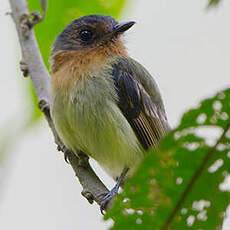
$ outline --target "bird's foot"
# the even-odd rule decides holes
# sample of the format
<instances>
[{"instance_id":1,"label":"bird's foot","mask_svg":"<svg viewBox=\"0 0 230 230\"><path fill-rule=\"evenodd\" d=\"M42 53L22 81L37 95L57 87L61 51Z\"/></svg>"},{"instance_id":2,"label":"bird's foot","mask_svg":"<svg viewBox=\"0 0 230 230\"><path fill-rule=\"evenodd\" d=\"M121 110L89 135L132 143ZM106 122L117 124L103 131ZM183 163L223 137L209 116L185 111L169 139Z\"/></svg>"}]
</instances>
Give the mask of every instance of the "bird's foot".
<instances>
[{"instance_id":1,"label":"bird's foot","mask_svg":"<svg viewBox=\"0 0 230 230\"><path fill-rule=\"evenodd\" d=\"M124 184L125 178L129 169L128 167L125 167L122 172L119 178L118 179L116 184L112 190L106 193L102 194L99 195L104 195L103 199L102 197L101 205L100 209L102 214L103 214L105 213L103 212L107 210L107 206L110 201L117 195L120 187L121 186Z\"/></svg>"},{"instance_id":2,"label":"bird's foot","mask_svg":"<svg viewBox=\"0 0 230 230\"><path fill-rule=\"evenodd\" d=\"M103 200L102 198L100 209L102 214L104 215L106 213L103 213L107 210L107 206L110 201L118 194L119 186L120 188L120 184L118 181L116 184L109 192L101 194L99 195L104 195Z\"/></svg>"},{"instance_id":3,"label":"bird's foot","mask_svg":"<svg viewBox=\"0 0 230 230\"><path fill-rule=\"evenodd\" d=\"M70 163L69 160L69 155L70 157L72 153L71 152L71 151L66 148L65 148L63 152L64 152L64 158L65 162L69 164Z\"/></svg>"}]
</instances>

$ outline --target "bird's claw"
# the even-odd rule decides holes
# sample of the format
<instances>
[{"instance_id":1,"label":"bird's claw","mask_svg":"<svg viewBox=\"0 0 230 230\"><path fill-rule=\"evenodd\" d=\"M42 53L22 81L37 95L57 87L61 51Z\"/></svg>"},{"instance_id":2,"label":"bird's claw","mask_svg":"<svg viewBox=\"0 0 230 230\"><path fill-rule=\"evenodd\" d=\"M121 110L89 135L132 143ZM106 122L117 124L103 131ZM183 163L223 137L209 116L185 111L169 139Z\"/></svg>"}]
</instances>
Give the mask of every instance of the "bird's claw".
<instances>
[{"instance_id":1,"label":"bird's claw","mask_svg":"<svg viewBox=\"0 0 230 230\"><path fill-rule=\"evenodd\" d=\"M70 152L67 150L65 151L64 152L64 159L67 164L70 164L69 159Z\"/></svg>"},{"instance_id":2,"label":"bird's claw","mask_svg":"<svg viewBox=\"0 0 230 230\"><path fill-rule=\"evenodd\" d=\"M125 167L122 172L120 176L117 180L117 182L113 189L110 191L106 193L101 194L101 197L103 194L103 197L101 201L100 209L102 214L104 215L106 210L107 210L107 206L110 201L118 194L119 188L121 186L124 184L124 179L129 169L128 167Z\"/></svg>"},{"instance_id":3,"label":"bird's claw","mask_svg":"<svg viewBox=\"0 0 230 230\"><path fill-rule=\"evenodd\" d=\"M103 198L101 201L100 209L102 214L104 215L108 204L114 197L118 194L119 186L117 183L114 188L110 191L106 193L100 194L105 196Z\"/></svg>"}]
</instances>

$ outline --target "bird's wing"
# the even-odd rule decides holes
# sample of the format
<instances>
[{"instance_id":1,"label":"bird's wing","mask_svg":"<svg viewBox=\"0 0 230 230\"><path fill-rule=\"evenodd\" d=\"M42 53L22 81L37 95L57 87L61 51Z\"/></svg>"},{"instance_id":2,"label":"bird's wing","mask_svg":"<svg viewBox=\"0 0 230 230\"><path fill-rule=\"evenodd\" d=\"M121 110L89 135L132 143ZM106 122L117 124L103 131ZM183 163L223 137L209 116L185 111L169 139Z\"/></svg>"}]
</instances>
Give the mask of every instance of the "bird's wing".
<instances>
[{"instance_id":1,"label":"bird's wing","mask_svg":"<svg viewBox=\"0 0 230 230\"><path fill-rule=\"evenodd\" d=\"M144 67L132 59L126 57L122 57L117 60L113 65L113 71L112 73L114 81L118 96L118 105L123 114L133 129L137 137L142 145L145 149L149 149L151 147L156 147L160 139L169 131L169 127L164 108L160 94L157 86L155 82L151 76Z\"/></svg>"}]
</instances>

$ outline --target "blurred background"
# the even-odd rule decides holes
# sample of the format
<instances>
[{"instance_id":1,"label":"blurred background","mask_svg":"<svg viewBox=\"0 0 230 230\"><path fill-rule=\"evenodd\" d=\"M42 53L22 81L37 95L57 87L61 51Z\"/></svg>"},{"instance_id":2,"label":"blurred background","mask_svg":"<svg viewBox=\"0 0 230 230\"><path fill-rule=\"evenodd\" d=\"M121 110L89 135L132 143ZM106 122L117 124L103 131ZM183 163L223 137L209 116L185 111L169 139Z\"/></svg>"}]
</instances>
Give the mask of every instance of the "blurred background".
<instances>
[{"instance_id":1,"label":"blurred background","mask_svg":"<svg viewBox=\"0 0 230 230\"><path fill-rule=\"evenodd\" d=\"M47 65L50 47L56 36L71 20L86 14L108 14L114 16L120 21L134 20L138 23L126 34L126 41L130 56L137 60L145 66L155 78L161 90L171 127L176 127L184 111L196 105L201 99L213 95L216 91L229 87L230 71L230 32L229 28L230 16L230 1L222 0L216 7L207 8L208 2L204 0L187 1L183 0L115 0L111 1L99 0L90 1L78 0L68 1L49 1L47 16L44 22L35 27L42 54ZM62 153L57 152L52 135L44 119L35 107L36 101L28 78L24 79L19 69L19 63L21 55L16 33L11 17L5 13L10 12L8 0L0 0L0 24L1 28L0 47L0 107L0 228L5 230L18 229L28 230L53 229L59 230L94 229L107 229L110 224L109 222L104 223L97 205L90 205L80 194L81 188L70 166L64 162ZM101 169L93 162L95 169L109 187L113 187L113 181L103 173ZM40 9L38 0L28 0L30 9L36 10ZM230 222L227 218L224 226L224 230L230 229Z\"/></svg>"}]
</instances>

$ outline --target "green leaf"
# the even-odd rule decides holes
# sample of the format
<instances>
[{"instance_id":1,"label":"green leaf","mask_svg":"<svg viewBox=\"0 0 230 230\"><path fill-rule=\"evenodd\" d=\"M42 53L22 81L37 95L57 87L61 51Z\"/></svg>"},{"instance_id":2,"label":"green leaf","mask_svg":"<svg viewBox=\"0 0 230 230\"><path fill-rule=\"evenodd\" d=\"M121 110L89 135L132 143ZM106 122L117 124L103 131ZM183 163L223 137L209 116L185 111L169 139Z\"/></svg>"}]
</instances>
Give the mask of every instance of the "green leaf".
<instances>
[{"instance_id":1,"label":"green leaf","mask_svg":"<svg viewBox=\"0 0 230 230\"><path fill-rule=\"evenodd\" d=\"M183 115L180 125L162 140L158 151L153 151L149 152L135 175L125 184L123 193L116 199L113 209L106 214L105 219L113 218L114 222L112 229L146 230L150 229L159 230L173 229L180 230L188 228L192 230L202 229L203 230L218 229L222 225L223 219L227 206L230 202L230 188L225 186L223 182L229 179L230 163L230 88L210 98L203 101L199 104L198 108L192 109Z\"/></svg>"},{"instance_id":2,"label":"green leaf","mask_svg":"<svg viewBox=\"0 0 230 230\"><path fill-rule=\"evenodd\" d=\"M221 0L209 0L209 4L208 2L209 6L215 6L219 4Z\"/></svg>"}]
</instances>

